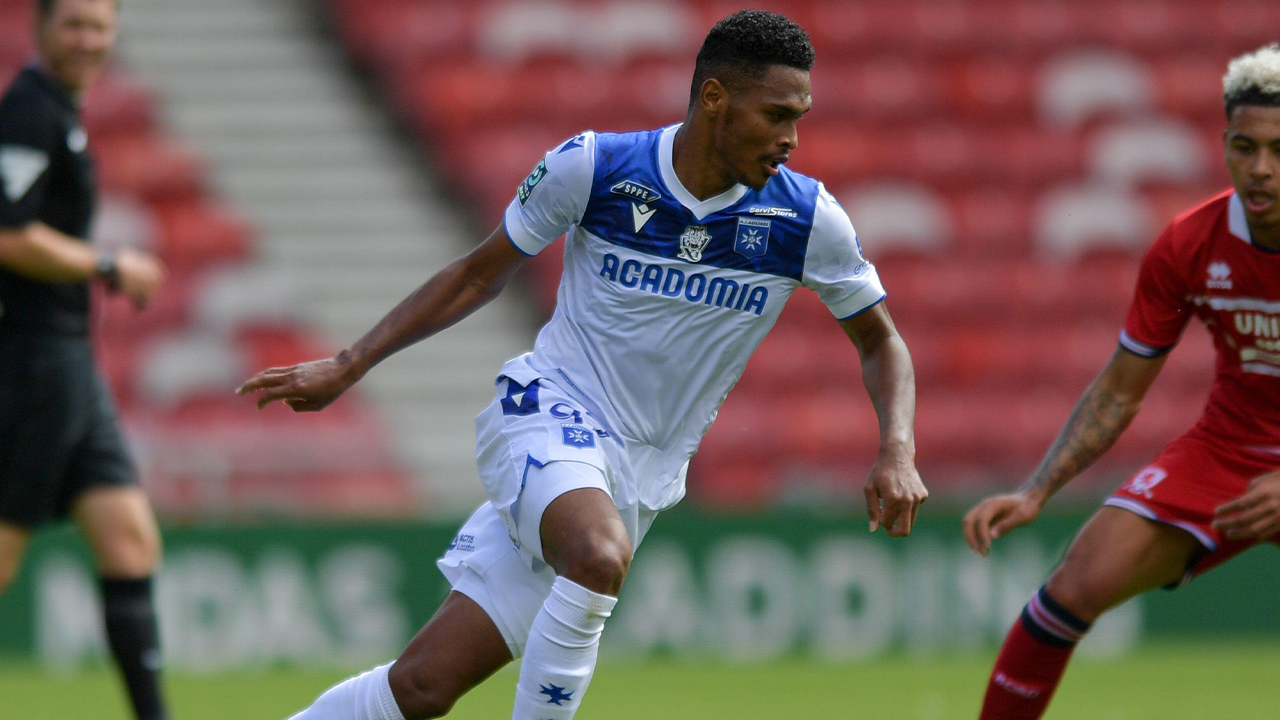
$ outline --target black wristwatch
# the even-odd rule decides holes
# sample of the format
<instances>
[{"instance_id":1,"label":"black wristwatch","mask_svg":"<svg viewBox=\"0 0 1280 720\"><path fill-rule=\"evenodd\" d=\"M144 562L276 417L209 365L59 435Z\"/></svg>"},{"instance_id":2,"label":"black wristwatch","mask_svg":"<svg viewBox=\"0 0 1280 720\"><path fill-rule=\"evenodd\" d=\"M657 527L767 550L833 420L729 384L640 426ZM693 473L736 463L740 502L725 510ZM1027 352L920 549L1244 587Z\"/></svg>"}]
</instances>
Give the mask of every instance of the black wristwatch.
<instances>
[{"instance_id":1,"label":"black wristwatch","mask_svg":"<svg viewBox=\"0 0 1280 720\"><path fill-rule=\"evenodd\" d=\"M102 281L111 289L116 289L119 284L119 271L114 254L109 253L103 253L98 256L94 273L96 278Z\"/></svg>"}]
</instances>

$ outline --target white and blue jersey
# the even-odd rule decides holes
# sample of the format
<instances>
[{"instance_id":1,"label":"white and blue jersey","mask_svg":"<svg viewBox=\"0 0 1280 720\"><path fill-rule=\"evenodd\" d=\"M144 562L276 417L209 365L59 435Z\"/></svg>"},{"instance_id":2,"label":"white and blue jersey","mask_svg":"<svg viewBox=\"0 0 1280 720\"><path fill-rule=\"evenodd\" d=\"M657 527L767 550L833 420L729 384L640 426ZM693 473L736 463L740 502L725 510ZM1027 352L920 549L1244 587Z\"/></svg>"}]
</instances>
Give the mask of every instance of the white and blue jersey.
<instances>
[{"instance_id":1,"label":"white and blue jersey","mask_svg":"<svg viewBox=\"0 0 1280 720\"><path fill-rule=\"evenodd\" d=\"M814 289L837 319L851 318L886 297L874 267L864 259L850 219L819 182L784 168L761 191L739 186L700 202L683 187L673 169L672 150L677 127L623 134L582 133L550 151L520 187L504 218L504 228L517 250L532 256L567 232L563 272L553 318L540 330L533 351L508 362L501 375L525 383L544 377L580 402L606 431L601 442L623 455L613 489L619 508L635 502L653 511L671 507L683 497L686 466L753 352L776 321L791 293L801 285Z\"/></svg>"}]
</instances>

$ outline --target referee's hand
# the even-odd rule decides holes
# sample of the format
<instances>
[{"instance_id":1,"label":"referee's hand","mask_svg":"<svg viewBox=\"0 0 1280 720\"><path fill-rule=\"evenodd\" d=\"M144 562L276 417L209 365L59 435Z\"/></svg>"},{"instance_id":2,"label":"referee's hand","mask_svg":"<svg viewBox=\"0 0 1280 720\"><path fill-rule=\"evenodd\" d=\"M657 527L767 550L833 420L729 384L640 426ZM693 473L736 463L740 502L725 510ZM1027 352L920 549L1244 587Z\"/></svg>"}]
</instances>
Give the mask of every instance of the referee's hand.
<instances>
[{"instance_id":1,"label":"referee's hand","mask_svg":"<svg viewBox=\"0 0 1280 720\"><path fill-rule=\"evenodd\" d=\"M118 277L114 290L130 299L139 310L145 308L157 293L164 280L164 270L162 264L152 255L127 248L119 251L115 257Z\"/></svg>"},{"instance_id":2,"label":"referee's hand","mask_svg":"<svg viewBox=\"0 0 1280 720\"><path fill-rule=\"evenodd\" d=\"M246 395L261 391L256 406L260 410L275 400L280 400L287 406L297 412L313 412L321 410L333 402L348 388L359 379L344 352L337 356L287 367L273 367L256 374L236 390L236 395Z\"/></svg>"}]
</instances>

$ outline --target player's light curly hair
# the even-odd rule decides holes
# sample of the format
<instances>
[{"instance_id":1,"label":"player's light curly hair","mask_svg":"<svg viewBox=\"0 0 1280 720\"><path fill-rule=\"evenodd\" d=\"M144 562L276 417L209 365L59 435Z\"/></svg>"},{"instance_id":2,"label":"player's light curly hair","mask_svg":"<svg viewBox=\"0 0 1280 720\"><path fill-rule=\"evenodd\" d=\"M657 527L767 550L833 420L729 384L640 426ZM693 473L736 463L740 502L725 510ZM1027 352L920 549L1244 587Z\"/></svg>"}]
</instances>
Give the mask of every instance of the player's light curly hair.
<instances>
[{"instance_id":1,"label":"player's light curly hair","mask_svg":"<svg viewBox=\"0 0 1280 720\"><path fill-rule=\"evenodd\" d=\"M1280 107L1280 44L1272 43L1253 52L1236 57L1229 62L1227 73L1223 76L1224 97L1226 113L1229 120L1237 107L1245 105L1272 107Z\"/></svg>"},{"instance_id":2,"label":"player's light curly hair","mask_svg":"<svg viewBox=\"0 0 1280 720\"><path fill-rule=\"evenodd\" d=\"M781 14L760 10L742 10L722 19L711 30L705 39L696 60L690 98L690 107L694 104L705 81L713 77L734 90L745 82L761 77L770 65L783 65L807 71L814 65L815 54L808 35L801 27Z\"/></svg>"}]
</instances>

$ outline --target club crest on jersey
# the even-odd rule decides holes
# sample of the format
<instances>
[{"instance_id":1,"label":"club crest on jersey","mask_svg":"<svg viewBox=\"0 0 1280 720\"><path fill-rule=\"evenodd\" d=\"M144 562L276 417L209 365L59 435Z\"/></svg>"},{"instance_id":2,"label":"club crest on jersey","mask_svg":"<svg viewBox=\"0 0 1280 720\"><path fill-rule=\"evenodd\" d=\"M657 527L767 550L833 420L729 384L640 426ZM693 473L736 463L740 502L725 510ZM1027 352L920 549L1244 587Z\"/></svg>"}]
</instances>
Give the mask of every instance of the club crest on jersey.
<instances>
[{"instance_id":1,"label":"club crest on jersey","mask_svg":"<svg viewBox=\"0 0 1280 720\"><path fill-rule=\"evenodd\" d=\"M77 126L68 134L67 141L67 145L69 150L74 153L82 153L87 147L88 137L84 128Z\"/></svg>"},{"instance_id":2,"label":"club crest on jersey","mask_svg":"<svg viewBox=\"0 0 1280 720\"><path fill-rule=\"evenodd\" d=\"M1219 261L1209 265L1207 269L1208 278L1206 282L1207 287L1211 289L1232 289L1233 283L1230 277L1231 269L1227 263Z\"/></svg>"},{"instance_id":3,"label":"club crest on jersey","mask_svg":"<svg viewBox=\"0 0 1280 720\"><path fill-rule=\"evenodd\" d=\"M758 257L766 253L771 227L771 221L765 219L741 217L738 222L734 245L734 251L748 258Z\"/></svg>"},{"instance_id":4,"label":"club crest on jersey","mask_svg":"<svg viewBox=\"0 0 1280 720\"><path fill-rule=\"evenodd\" d=\"M531 195L534 188L547 174L545 159L540 161L527 178L518 187L517 194L520 205L523 207Z\"/></svg>"},{"instance_id":5,"label":"club crest on jersey","mask_svg":"<svg viewBox=\"0 0 1280 720\"><path fill-rule=\"evenodd\" d=\"M704 251L712 238L707 228L701 225L689 225L685 229L679 239L680 248L678 258L694 263L700 262Z\"/></svg>"}]
</instances>

